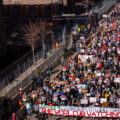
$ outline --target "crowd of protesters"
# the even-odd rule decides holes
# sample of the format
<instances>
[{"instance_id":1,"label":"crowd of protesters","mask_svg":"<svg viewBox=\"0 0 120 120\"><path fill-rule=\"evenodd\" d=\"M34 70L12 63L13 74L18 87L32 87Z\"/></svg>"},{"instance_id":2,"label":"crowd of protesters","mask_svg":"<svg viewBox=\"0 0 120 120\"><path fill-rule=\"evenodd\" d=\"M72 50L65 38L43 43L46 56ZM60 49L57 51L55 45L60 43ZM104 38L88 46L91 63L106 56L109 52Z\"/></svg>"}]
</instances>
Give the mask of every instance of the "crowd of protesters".
<instances>
[{"instance_id":1,"label":"crowd of protesters","mask_svg":"<svg viewBox=\"0 0 120 120\"><path fill-rule=\"evenodd\" d=\"M35 111L38 111L38 107L35 107L39 104L43 104L55 106L73 106L88 107L93 106L100 107L119 108L120 106L120 7L116 7L110 17L104 18L100 20L97 27L91 28L91 32L89 36L83 37L85 36L81 36L79 41L76 43L76 47L79 52L78 56L74 59L69 60L68 62L64 64L63 69L59 76L52 80L49 80L51 72L49 70L46 74L47 80L39 83L37 84L40 84L39 90L35 91L33 91L30 97L27 97L26 93L22 93L22 90L20 90L20 105L21 105L26 102L26 107L28 115L30 115L33 108L33 106Z\"/></svg>"}]
</instances>

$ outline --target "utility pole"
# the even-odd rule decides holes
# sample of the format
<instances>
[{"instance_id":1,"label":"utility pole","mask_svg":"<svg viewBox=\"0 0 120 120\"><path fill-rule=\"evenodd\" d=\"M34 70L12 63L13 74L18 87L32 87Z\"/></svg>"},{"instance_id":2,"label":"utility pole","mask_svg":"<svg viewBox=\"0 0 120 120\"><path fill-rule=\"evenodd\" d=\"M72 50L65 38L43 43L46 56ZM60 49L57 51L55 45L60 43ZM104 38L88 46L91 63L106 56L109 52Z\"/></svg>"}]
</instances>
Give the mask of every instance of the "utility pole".
<instances>
[{"instance_id":1,"label":"utility pole","mask_svg":"<svg viewBox=\"0 0 120 120\"><path fill-rule=\"evenodd\" d=\"M88 10L87 6L88 8L88 0L86 0L86 6L87 4L86 9L86 14Z\"/></svg>"}]
</instances>

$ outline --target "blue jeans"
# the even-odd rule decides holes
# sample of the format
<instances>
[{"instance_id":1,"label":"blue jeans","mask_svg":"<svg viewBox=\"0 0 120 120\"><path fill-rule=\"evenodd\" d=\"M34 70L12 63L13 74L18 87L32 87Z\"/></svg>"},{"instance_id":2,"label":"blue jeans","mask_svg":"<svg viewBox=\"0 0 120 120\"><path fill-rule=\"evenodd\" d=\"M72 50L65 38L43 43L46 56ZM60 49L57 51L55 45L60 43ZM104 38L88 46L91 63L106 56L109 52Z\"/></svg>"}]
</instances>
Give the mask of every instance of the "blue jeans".
<instances>
[{"instance_id":1,"label":"blue jeans","mask_svg":"<svg viewBox=\"0 0 120 120\"><path fill-rule=\"evenodd\" d=\"M31 115L31 110L29 109L27 109L27 114L30 115Z\"/></svg>"},{"instance_id":2,"label":"blue jeans","mask_svg":"<svg viewBox=\"0 0 120 120\"><path fill-rule=\"evenodd\" d=\"M62 116L62 119L65 119L65 116Z\"/></svg>"}]
</instances>

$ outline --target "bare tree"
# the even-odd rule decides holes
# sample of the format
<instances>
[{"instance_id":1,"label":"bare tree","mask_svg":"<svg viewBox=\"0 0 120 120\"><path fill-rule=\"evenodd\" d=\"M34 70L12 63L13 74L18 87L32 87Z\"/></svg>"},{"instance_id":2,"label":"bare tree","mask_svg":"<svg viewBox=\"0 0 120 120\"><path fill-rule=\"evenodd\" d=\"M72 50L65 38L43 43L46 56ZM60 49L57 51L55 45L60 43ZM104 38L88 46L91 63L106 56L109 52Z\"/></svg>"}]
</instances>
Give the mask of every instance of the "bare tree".
<instances>
[{"instance_id":1,"label":"bare tree","mask_svg":"<svg viewBox=\"0 0 120 120\"><path fill-rule=\"evenodd\" d=\"M47 37L49 33L49 31L47 27L48 27L47 22L40 21L38 24L39 29L39 33L40 37L39 35L41 42L42 40L43 50L43 57L45 57L45 53L46 47Z\"/></svg>"},{"instance_id":2,"label":"bare tree","mask_svg":"<svg viewBox=\"0 0 120 120\"><path fill-rule=\"evenodd\" d=\"M34 52L36 45L36 44L39 39L39 29L37 25L35 23L29 22L29 24L27 25L25 25L24 29L23 27L24 35L24 39L31 45L33 57L33 62L35 66L35 56Z\"/></svg>"}]
</instances>

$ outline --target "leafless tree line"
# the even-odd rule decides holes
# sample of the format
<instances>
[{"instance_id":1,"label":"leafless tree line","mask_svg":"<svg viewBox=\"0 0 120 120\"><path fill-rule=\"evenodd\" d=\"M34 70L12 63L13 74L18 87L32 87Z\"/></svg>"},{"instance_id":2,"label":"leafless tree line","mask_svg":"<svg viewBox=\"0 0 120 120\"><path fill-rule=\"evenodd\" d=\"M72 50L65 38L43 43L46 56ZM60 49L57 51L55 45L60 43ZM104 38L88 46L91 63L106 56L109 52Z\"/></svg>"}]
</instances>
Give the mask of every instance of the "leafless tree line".
<instances>
[{"instance_id":1,"label":"leafless tree line","mask_svg":"<svg viewBox=\"0 0 120 120\"><path fill-rule=\"evenodd\" d=\"M35 52L36 45L40 39L41 43L42 41L43 51L43 55L45 58L45 47L46 47L45 43L47 39L47 37L49 33L49 31L47 27L47 23L42 21L38 22L32 23L34 22L29 22L29 24L25 25L26 26L22 28L23 32L24 32L23 37L30 45L32 50L33 60L34 66L35 64L35 55L34 50Z\"/></svg>"}]
</instances>

